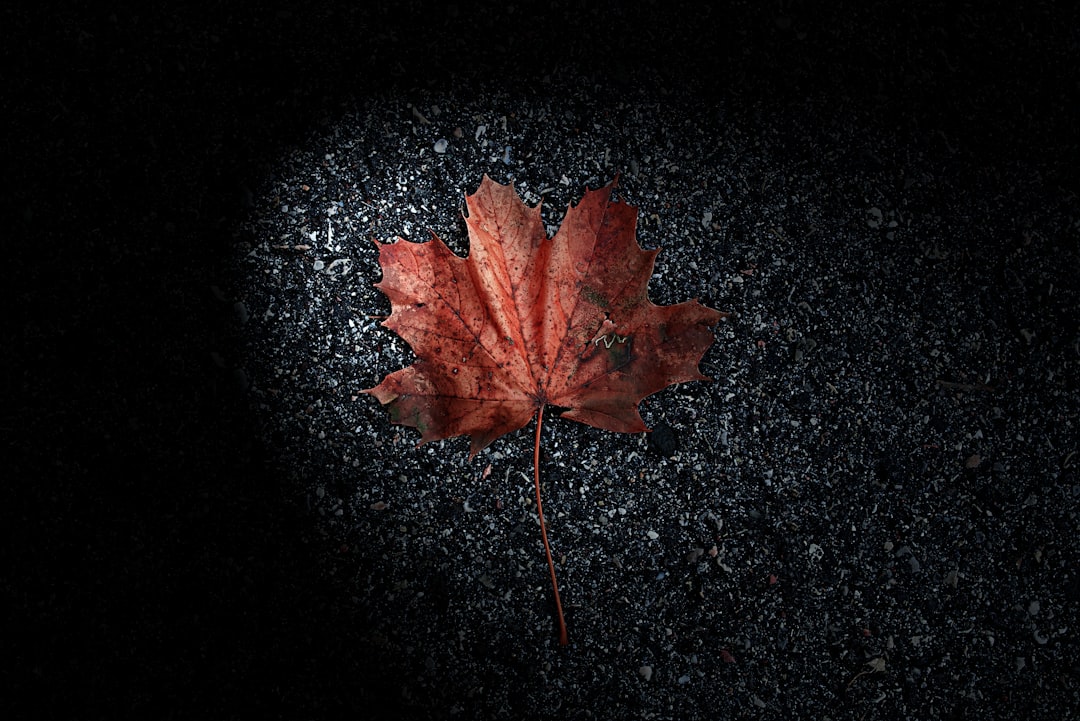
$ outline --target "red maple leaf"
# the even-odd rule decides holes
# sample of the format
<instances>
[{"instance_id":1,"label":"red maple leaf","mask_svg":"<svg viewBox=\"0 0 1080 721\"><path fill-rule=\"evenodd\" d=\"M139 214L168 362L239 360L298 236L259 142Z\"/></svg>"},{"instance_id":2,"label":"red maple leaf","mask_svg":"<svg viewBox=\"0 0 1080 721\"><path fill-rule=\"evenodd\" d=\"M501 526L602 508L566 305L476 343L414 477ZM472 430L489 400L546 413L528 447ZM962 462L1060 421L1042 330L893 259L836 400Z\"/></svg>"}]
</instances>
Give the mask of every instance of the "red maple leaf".
<instances>
[{"instance_id":1,"label":"red maple leaf","mask_svg":"<svg viewBox=\"0 0 1080 721\"><path fill-rule=\"evenodd\" d=\"M521 428L538 415L534 467L538 458L540 430L545 405L567 409L560 416L614 432L647 432L637 408L643 398L674 383L708 379L699 372L698 363L713 340L712 328L725 314L691 301L672 306L656 306L646 295L657 250L645 251L636 242L636 208L610 198L615 181L599 190L589 190L578 205L570 207L556 236L547 238L538 207L526 207L511 185L499 185L485 175L476 193L466 197L470 256L457 257L436 235L428 242L377 243L383 278L376 286L390 298L393 313L382 323L407 341L418 358L415 364L387 375L378 386L365 390L387 406L393 422L420 430L420 443L461 435L471 436L470 459L498 437ZM562 643L566 635L556 586ZM540 508L538 470L537 499Z\"/></svg>"},{"instance_id":2,"label":"red maple leaf","mask_svg":"<svg viewBox=\"0 0 1080 721\"><path fill-rule=\"evenodd\" d=\"M421 443L459 435L471 436L470 458L500 436L525 426L544 405L570 409L560 416L613 432L648 431L636 409L643 398L679 381L710 380L698 372L698 362L713 340L711 329L724 314L692 301L672 306L655 306L646 295L657 250L642 251L635 238L636 208L610 198L613 185L587 192L581 203L570 209L556 237L547 240L538 207L528 208L510 185L499 185L485 176L476 194L466 197L470 256L460 259L437 237L426 243L377 243L383 279L377 286L391 299L392 314L383 324L408 341L419 361L391 374L369 392L389 408L393 422L421 430Z\"/></svg>"}]
</instances>

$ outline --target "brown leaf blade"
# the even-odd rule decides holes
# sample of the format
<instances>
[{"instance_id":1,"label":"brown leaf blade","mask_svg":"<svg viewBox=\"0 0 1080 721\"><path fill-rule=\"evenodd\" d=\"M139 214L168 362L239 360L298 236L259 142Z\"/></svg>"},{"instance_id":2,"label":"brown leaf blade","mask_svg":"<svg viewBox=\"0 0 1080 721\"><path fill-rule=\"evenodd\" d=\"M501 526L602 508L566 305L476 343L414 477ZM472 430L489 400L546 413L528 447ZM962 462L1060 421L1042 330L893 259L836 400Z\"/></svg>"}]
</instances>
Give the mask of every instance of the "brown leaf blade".
<instances>
[{"instance_id":1,"label":"brown leaf blade","mask_svg":"<svg viewBox=\"0 0 1080 721\"><path fill-rule=\"evenodd\" d=\"M671 306L655 306L646 291L657 252L642 250L636 240L636 208L611 199L613 184L587 192L579 204L569 208L560 230L549 241L540 218L540 207L526 207L511 185L499 185L485 175L476 193L466 197L470 256L458 258L436 236L426 243L377 243L383 278L376 286L390 298L393 313L383 324L409 343L419 360L410 367L389 374L378 386L365 390L389 408L392 422L419 429L422 442L461 435L470 435L470 458L497 438L525 426L544 404L567 408L562 417L618 432L648 431L637 410L641 399L674 383L706 379L697 366L713 339L712 327L726 315L693 301Z\"/></svg>"}]
</instances>

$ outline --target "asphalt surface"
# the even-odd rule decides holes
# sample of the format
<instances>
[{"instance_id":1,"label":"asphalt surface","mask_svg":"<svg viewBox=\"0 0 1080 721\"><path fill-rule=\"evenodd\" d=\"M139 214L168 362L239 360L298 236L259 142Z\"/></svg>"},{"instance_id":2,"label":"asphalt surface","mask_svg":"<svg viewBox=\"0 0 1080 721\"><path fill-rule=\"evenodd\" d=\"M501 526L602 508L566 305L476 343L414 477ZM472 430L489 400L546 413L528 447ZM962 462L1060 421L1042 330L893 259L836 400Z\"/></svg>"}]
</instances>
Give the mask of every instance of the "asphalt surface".
<instances>
[{"instance_id":1,"label":"asphalt surface","mask_svg":"<svg viewBox=\"0 0 1080 721\"><path fill-rule=\"evenodd\" d=\"M1079 24L1074 12L1041 5L955 10L945 3L898 9L780 7L688 10L676 5L481 8L451 5L364 9L316 3L300 7L4 11L9 303L4 406L4 710L9 718L185 717L564 718L1061 718L1078 706L1077 532L1078 212L1074 121ZM558 648L531 490L531 427L499 440L470 464L463 438L422 446L360 390L412 361L407 346L375 322L387 312L371 238L423 240L432 232L467 254L460 209L484 173L516 186L553 232L570 203L619 174L619 196L639 209L639 242L662 248L649 292L657 304L693 299L731 313L701 365L714 382L670 387L641 404L651 435L615 435L551 417L544 431L544 503L570 628L570 646Z\"/></svg>"}]
</instances>

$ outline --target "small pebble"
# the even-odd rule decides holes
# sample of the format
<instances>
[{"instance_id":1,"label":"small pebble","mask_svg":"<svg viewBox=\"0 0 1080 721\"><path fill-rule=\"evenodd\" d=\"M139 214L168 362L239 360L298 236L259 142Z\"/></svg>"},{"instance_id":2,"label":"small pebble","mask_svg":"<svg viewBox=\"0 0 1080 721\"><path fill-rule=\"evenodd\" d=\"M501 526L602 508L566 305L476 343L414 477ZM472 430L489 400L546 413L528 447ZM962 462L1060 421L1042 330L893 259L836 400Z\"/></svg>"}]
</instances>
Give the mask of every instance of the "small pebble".
<instances>
[{"instance_id":1,"label":"small pebble","mask_svg":"<svg viewBox=\"0 0 1080 721\"><path fill-rule=\"evenodd\" d=\"M689 563L696 563L701 557L705 552L703 548L697 548L693 549L685 555L684 560Z\"/></svg>"},{"instance_id":2,"label":"small pebble","mask_svg":"<svg viewBox=\"0 0 1080 721\"><path fill-rule=\"evenodd\" d=\"M333 277L340 277L349 273L352 268L352 261L348 258L341 258L334 261L327 265L323 271L326 275Z\"/></svg>"}]
</instances>

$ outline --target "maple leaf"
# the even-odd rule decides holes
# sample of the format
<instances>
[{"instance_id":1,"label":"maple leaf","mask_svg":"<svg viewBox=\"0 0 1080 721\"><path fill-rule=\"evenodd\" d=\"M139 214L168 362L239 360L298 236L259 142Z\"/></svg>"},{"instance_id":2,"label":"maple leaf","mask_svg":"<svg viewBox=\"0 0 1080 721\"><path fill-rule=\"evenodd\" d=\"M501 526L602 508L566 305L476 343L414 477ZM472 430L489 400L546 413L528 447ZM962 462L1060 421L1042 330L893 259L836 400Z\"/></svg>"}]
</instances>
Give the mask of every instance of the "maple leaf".
<instances>
[{"instance_id":1,"label":"maple leaf","mask_svg":"<svg viewBox=\"0 0 1080 721\"><path fill-rule=\"evenodd\" d=\"M533 463L537 509L557 610L561 646L569 642L542 508L539 473L540 435L545 405L566 408L560 416L619 433L648 431L637 410L641 399L674 383L708 379L699 372L697 364L714 339L711 329L725 314L691 301L672 306L657 306L648 299L647 288L658 250L644 251L636 241L636 208L610 198L615 181L600 189L587 191L578 205L570 207L557 234L548 240L538 207L526 207L511 185L499 185L485 175L476 193L466 197L469 258L457 257L437 236L425 243L377 243L383 278L376 286L391 300L392 314L382 323L408 341L418 359L415 364L387 375L377 387L363 390L388 407L393 422L420 430L420 443L460 435L471 436L469 460L498 437L519 429L537 416Z\"/></svg>"},{"instance_id":2,"label":"maple leaf","mask_svg":"<svg viewBox=\"0 0 1080 721\"><path fill-rule=\"evenodd\" d=\"M643 398L675 383L709 379L698 371L698 362L713 340L712 328L725 314L691 301L672 306L656 306L646 296L657 250L642 250L636 240L636 208L610 198L615 181L599 190L589 190L578 205L570 207L556 236L547 239L538 206L530 208L521 201L512 185L499 185L485 175L476 193L466 197L469 258L457 257L436 235L427 243L377 243L383 278L376 286L390 298L393 313L383 324L408 341L419 361L389 375L376 387L364 390L388 407L393 422L420 430L420 443L461 435L470 435L470 459L498 437L523 427L546 405L569 409L560 416L610 431L647 432L637 408Z\"/></svg>"}]
</instances>

